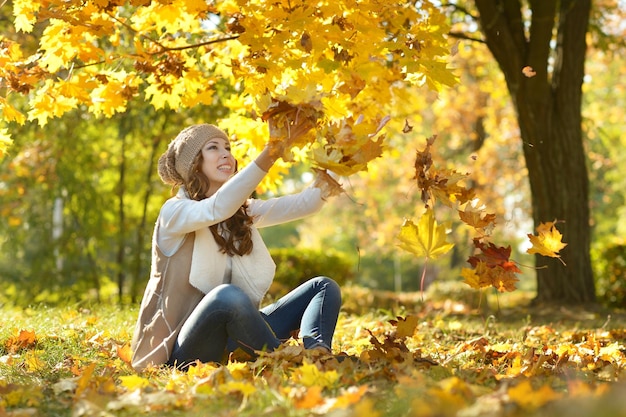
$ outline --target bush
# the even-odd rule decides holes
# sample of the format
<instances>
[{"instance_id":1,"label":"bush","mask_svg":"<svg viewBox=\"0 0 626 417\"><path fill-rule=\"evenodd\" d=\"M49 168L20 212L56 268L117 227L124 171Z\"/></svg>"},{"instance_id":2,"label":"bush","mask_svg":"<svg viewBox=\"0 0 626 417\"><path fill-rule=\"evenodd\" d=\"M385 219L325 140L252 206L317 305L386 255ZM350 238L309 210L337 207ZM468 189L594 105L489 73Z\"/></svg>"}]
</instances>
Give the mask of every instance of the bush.
<instances>
[{"instance_id":1,"label":"bush","mask_svg":"<svg viewBox=\"0 0 626 417\"><path fill-rule=\"evenodd\" d=\"M354 275L354 267L344 254L334 251L308 249L284 248L275 248L270 250L271 255L276 264L276 273L274 282L269 292L271 296L280 296L311 278L318 276L326 276L331 278L341 285L353 279Z\"/></svg>"},{"instance_id":2,"label":"bush","mask_svg":"<svg viewBox=\"0 0 626 417\"><path fill-rule=\"evenodd\" d=\"M604 250L600 252L600 257L596 265L596 280L599 296L602 302L612 307L626 307L626 244L619 243L608 245Z\"/></svg>"}]
</instances>

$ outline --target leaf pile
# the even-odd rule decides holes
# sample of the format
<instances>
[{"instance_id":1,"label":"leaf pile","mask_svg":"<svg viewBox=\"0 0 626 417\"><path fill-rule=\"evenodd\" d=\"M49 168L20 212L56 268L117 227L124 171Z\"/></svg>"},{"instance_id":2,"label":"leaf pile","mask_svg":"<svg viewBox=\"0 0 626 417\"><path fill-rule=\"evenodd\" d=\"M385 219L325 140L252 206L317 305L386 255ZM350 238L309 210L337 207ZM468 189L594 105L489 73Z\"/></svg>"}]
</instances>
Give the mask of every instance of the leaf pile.
<instances>
[{"instance_id":1,"label":"leaf pile","mask_svg":"<svg viewBox=\"0 0 626 417\"><path fill-rule=\"evenodd\" d=\"M305 351L299 343L291 341L272 353L263 353L254 361L232 359L226 365L200 364L184 372L156 367L138 375L129 367L128 331L136 314L135 310L74 311L68 308L51 311L3 312L0 340L0 416L44 415L57 416L132 416L148 414L169 415L262 416L437 416L626 415L622 407L626 330L618 324L600 326L601 317L577 315L598 325L582 329L554 310L554 320L503 317L502 323L494 318L486 319L458 303L422 303L417 311L398 317L381 313L360 315L341 314L334 342L335 356Z\"/></svg>"}]
</instances>

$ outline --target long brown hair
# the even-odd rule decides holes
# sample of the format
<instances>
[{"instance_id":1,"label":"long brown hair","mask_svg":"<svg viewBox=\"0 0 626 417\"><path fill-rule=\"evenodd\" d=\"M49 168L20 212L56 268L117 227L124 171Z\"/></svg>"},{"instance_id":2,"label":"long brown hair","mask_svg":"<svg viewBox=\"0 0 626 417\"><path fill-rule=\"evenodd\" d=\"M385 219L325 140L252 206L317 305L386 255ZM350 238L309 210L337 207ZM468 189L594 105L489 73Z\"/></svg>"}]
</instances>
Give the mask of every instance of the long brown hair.
<instances>
[{"instance_id":1,"label":"long brown hair","mask_svg":"<svg viewBox=\"0 0 626 417\"><path fill-rule=\"evenodd\" d=\"M253 247L252 238L251 226L253 222L251 217L247 212L247 203L244 203L232 217L217 224L211 225L209 228L222 252L231 255L238 255L242 256L250 253ZM199 201L207 198L206 194L210 187L209 179L204 174L201 169L203 161L202 152L200 152L194 159L189 179L185 185L185 188L191 199ZM226 239L219 233L220 225L227 230L228 235Z\"/></svg>"}]
</instances>

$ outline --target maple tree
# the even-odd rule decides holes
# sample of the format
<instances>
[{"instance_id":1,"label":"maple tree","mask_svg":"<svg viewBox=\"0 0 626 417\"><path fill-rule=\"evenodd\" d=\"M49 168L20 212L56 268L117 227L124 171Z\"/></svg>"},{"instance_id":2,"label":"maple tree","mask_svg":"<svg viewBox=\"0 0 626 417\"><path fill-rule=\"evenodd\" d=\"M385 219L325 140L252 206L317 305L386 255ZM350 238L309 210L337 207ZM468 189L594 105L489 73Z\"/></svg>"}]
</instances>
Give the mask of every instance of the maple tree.
<instances>
[{"instance_id":1,"label":"maple tree","mask_svg":"<svg viewBox=\"0 0 626 417\"><path fill-rule=\"evenodd\" d=\"M134 0L130 5L112 1L96 1L77 4L59 1L15 0L13 4L14 32L3 36L0 59L2 63L0 103L4 124L35 121L43 127L50 118L59 117L74 109L81 108L97 116L109 117L125 111L132 101L146 99L157 109L168 108L175 109L214 104L217 99L232 109L231 114L219 124L226 129L231 128L253 148L261 148L267 136L264 120L275 117L282 135L289 129L290 117L306 117L315 128L301 143L290 143L285 149L285 159L291 159L292 148L310 148L309 158L318 166L349 175L367 168L367 163L381 154L384 135L377 135L386 122L390 108L403 100L402 91L408 85L426 85L435 90L456 81L445 61L448 50L445 17L430 1L421 1L418 8L410 2L393 3L344 1L332 2L246 1L225 0L210 3L179 0L148 3ZM36 47L26 48L10 36L20 33L38 33ZM3 127L3 147L11 140L8 129ZM217 97L225 92L224 85L234 86L229 95ZM306 158L297 152L296 158Z\"/></svg>"},{"instance_id":2,"label":"maple tree","mask_svg":"<svg viewBox=\"0 0 626 417\"><path fill-rule=\"evenodd\" d=\"M563 235L569 246L563 260L567 268L552 258L536 258L537 265L549 265L537 270L537 301L557 303L587 303L595 300L595 290L590 258L591 229L589 223L589 187L583 138L581 109L587 47L587 35L601 30L609 34L614 27L619 33L619 25L610 25L611 16L619 16L621 8L617 1L597 2L592 9L591 1L556 1L534 2L478 0L456 2L448 4L453 20L453 32L461 38L479 42L485 45L498 63L514 106L520 130L520 137L529 177L535 227L550 218L563 220ZM606 37L622 43L618 32Z\"/></svg>"}]
</instances>

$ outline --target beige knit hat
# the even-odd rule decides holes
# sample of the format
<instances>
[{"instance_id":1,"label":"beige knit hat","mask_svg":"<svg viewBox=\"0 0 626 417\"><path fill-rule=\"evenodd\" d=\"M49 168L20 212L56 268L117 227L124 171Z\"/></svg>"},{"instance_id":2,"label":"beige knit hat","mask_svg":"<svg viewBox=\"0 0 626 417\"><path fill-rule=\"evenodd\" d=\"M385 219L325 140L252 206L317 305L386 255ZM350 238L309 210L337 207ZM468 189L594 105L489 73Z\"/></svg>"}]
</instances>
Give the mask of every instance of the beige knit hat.
<instances>
[{"instance_id":1,"label":"beige knit hat","mask_svg":"<svg viewBox=\"0 0 626 417\"><path fill-rule=\"evenodd\" d=\"M206 142L214 138L222 138L229 141L229 139L225 132L213 125L207 124L199 124L190 126L182 130L177 136L169 145L167 150L160 157L158 163L158 174L164 183L176 186L182 185L188 180L194 158L199 153Z\"/></svg>"}]
</instances>

